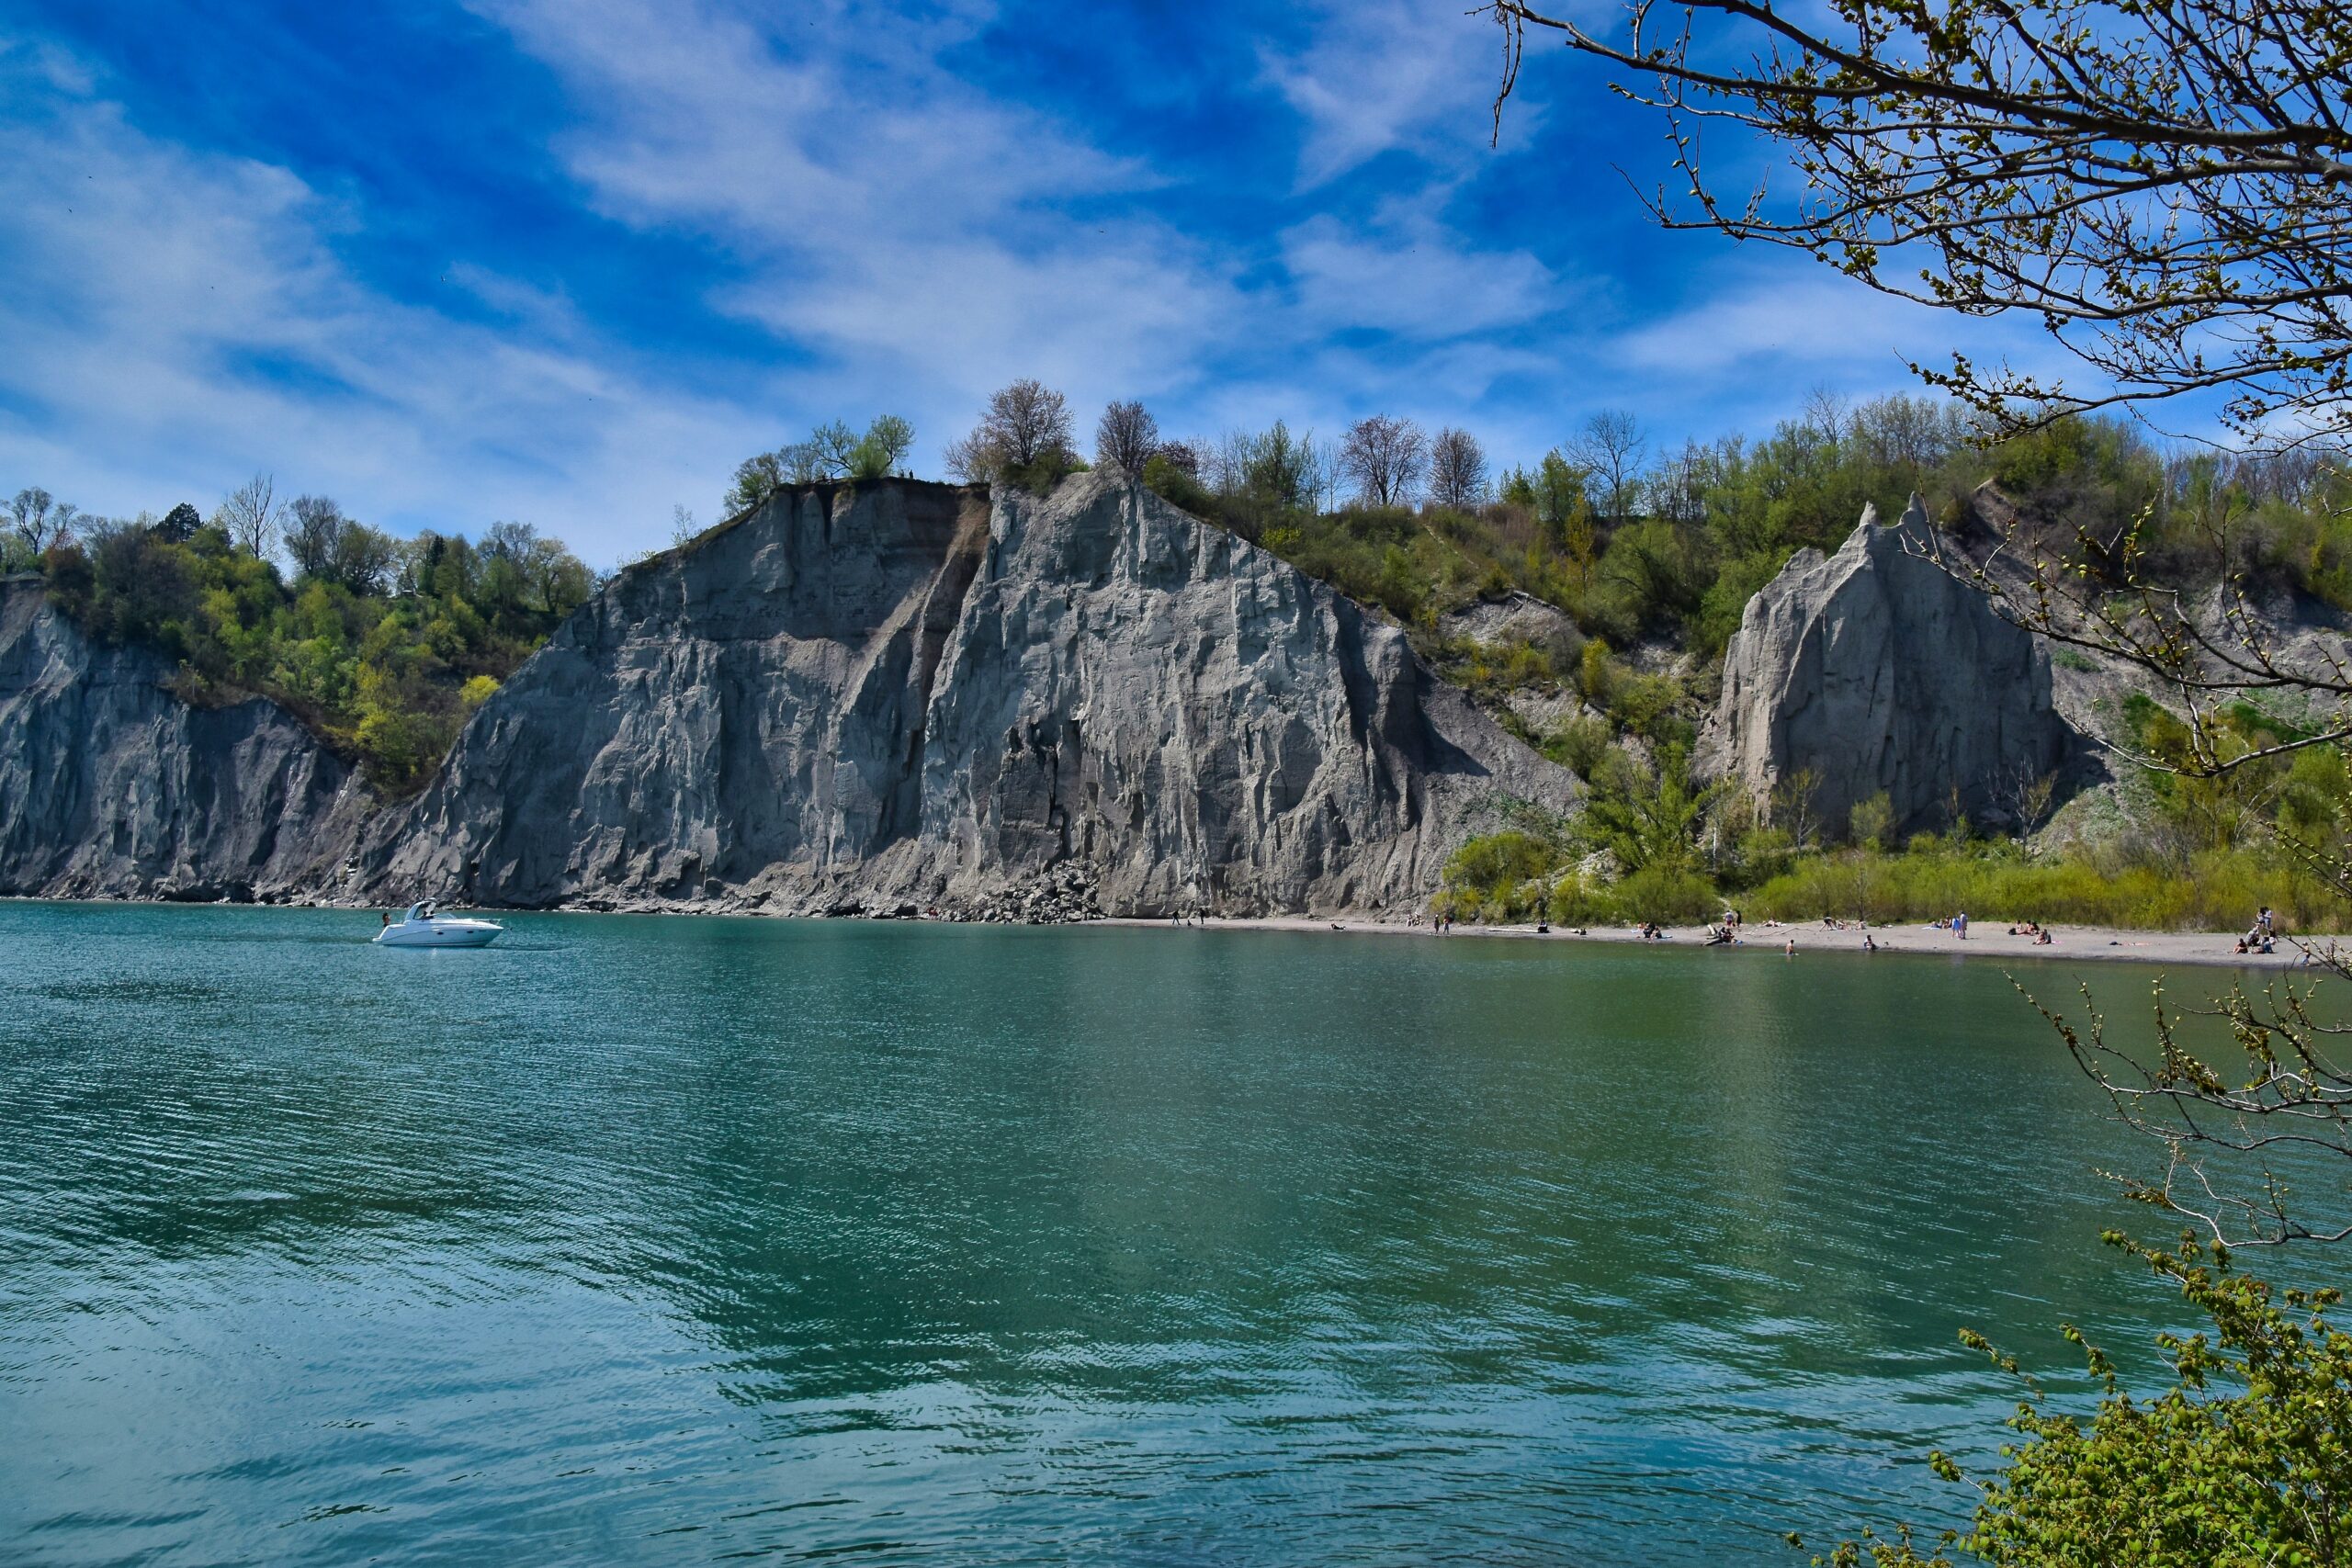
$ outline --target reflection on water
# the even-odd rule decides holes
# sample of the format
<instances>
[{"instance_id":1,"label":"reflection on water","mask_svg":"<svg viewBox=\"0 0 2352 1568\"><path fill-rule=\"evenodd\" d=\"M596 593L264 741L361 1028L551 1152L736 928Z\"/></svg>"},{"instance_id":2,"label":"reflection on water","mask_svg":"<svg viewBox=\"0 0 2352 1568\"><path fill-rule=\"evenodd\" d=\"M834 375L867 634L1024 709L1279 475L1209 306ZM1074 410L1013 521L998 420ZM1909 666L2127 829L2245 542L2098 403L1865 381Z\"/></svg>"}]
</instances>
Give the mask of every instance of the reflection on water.
<instances>
[{"instance_id":1,"label":"reflection on water","mask_svg":"<svg viewBox=\"0 0 2352 1568\"><path fill-rule=\"evenodd\" d=\"M1928 1445L1985 1453L2015 1393L1953 1342L1959 1325L1984 1327L2067 1383L2061 1316L2126 1349L2171 1305L2094 1240L2120 1210L2090 1169L2138 1157L1996 971L1951 964L1335 936L516 916L510 947L392 953L367 946L374 917L321 912L0 905L0 1558L12 1562L702 1562L740 1553L941 1562L1713 1563L1781 1552L1776 1537L1950 1506L1919 1462Z\"/></svg>"}]
</instances>

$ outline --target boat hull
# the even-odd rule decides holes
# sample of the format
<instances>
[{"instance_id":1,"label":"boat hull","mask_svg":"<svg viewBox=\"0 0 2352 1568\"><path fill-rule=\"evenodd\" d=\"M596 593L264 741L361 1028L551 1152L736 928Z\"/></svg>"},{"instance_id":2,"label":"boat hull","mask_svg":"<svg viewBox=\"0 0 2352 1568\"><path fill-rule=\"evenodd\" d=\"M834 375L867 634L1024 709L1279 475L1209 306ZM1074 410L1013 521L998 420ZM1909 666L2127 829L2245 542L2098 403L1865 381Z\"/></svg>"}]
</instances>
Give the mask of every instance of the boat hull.
<instances>
[{"instance_id":1,"label":"boat hull","mask_svg":"<svg viewBox=\"0 0 2352 1568\"><path fill-rule=\"evenodd\" d=\"M485 922L461 921L432 921L418 929L415 921L386 927L372 940L376 945L407 948L477 948L488 946L503 933L503 928Z\"/></svg>"}]
</instances>

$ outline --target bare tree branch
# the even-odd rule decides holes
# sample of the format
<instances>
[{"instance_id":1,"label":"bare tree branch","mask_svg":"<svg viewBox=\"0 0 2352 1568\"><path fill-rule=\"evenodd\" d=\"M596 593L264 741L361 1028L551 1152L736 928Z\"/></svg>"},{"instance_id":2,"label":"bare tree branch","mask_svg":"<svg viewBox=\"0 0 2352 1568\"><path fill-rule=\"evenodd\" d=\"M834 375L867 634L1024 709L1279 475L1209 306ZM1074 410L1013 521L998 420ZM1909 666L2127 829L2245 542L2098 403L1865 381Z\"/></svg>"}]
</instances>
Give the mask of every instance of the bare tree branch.
<instances>
[{"instance_id":1,"label":"bare tree branch","mask_svg":"<svg viewBox=\"0 0 2352 1568\"><path fill-rule=\"evenodd\" d=\"M1949 367L1913 368L2014 430L2093 409L2216 391L2229 426L2252 445L2283 444L2352 432L2352 151L2343 108L2352 92L2352 11L2325 0L1835 0L1821 23L1757 0L1632 0L1620 28L1594 28L1518 0L1482 8L1502 28L1505 55L1496 124L1516 85L1531 28L1615 70L1614 92L1665 112L1678 197L1662 187L1642 198L1658 222L1798 249L1883 292L1973 315L2026 310L2105 385L2087 391L1955 355ZM1700 127L1715 119L1758 131L1785 149L1798 181L1785 197L1762 181L1736 194L1712 184L1701 153Z\"/></svg>"}]
</instances>

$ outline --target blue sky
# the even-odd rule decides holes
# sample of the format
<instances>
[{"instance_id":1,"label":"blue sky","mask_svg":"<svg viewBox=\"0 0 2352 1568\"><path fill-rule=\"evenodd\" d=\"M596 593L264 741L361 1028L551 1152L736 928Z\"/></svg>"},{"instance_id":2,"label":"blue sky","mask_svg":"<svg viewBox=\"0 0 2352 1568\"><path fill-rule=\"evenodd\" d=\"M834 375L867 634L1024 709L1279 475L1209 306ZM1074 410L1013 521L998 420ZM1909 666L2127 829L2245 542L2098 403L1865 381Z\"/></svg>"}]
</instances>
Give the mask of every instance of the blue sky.
<instances>
[{"instance_id":1,"label":"blue sky","mask_svg":"<svg viewBox=\"0 0 2352 1568\"><path fill-rule=\"evenodd\" d=\"M1499 40L1460 0L1080 5L738 6L724 0L497 0L379 7L266 3L47 5L0 15L0 490L37 483L96 513L202 505L257 468L399 532L527 519L603 563L666 541L676 503L709 521L734 462L828 419L898 412L916 423L922 473L996 385L1031 374L1066 390L1086 428L1108 398L1142 397L1171 434L1208 434L1282 419L1325 433L1377 411L1475 429L1500 459L1535 457L1600 407L1633 409L1661 442L1768 426L1820 385L1854 397L1912 388L1901 357L2006 344L2043 357L2015 328L1976 330L1872 295L1800 258L1649 227L1618 170L1663 177L1661 129L1555 51L1535 58L1497 150L1487 143Z\"/></svg>"}]
</instances>

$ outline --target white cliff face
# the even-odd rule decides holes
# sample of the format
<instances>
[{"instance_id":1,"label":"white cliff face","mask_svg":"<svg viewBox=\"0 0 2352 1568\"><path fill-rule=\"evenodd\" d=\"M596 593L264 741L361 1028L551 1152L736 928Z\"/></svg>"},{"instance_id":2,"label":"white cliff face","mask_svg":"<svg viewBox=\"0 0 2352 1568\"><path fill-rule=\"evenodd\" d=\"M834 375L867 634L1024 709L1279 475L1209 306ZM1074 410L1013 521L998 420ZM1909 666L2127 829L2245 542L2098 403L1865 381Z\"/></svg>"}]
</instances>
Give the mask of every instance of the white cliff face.
<instances>
[{"instance_id":1,"label":"white cliff face","mask_svg":"<svg viewBox=\"0 0 2352 1568\"><path fill-rule=\"evenodd\" d=\"M967 496L949 486L897 484L789 492L690 547L628 570L567 621L477 714L424 795L370 831L364 886L392 900L410 890L512 905L754 902L763 897L801 897L854 881L872 856L916 831L921 814L912 775L927 686L921 673L953 618L955 592L984 538L985 513L967 516Z\"/></svg>"},{"instance_id":2,"label":"white cliff face","mask_svg":"<svg viewBox=\"0 0 2352 1568\"><path fill-rule=\"evenodd\" d=\"M1947 827L1955 790L1962 810L1979 824L2005 821L2019 784L2059 771L2073 752L2073 738L2053 709L2049 660L2029 633L1995 615L1984 597L1916 553L1933 546L1924 505L1915 495L1899 525L1882 527L1872 508L1834 557L1802 550L1750 601L1727 651L1722 696L1700 740L1696 769L1704 777L1726 776L1759 798L1802 770L1819 776L1813 807L1820 819L1840 825L1853 805L1883 791L1888 795L1898 833Z\"/></svg>"},{"instance_id":3,"label":"white cliff face","mask_svg":"<svg viewBox=\"0 0 2352 1568\"><path fill-rule=\"evenodd\" d=\"M370 803L350 771L289 713L258 697L220 708L191 705L165 688L175 666L153 649L96 646L48 604L38 578L0 581L0 894L69 897L99 896L208 900L287 897L330 884Z\"/></svg>"},{"instance_id":4,"label":"white cliff face","mask_svg":"<svg viewBox=\"0 0 2352 1568\"><path fill-rule=\"evenodd\" d=\"M1572 777L1506 734L1420 665L1402 632L1273 557L1109 475L1074 479L1049 500L1002 496L926 716L921 840L893 879L916 898L973 899L1071 859L1096 870L1104 907L1150 912L1198 903L1233 911L1412 907L1436 887L1444 861L1501 795L1566 809L1574 802Z\"/></svg>"},{"instance_id":5,"label":"white cliff face","mask_svg":"<svg viewBox=\"0 0 2352 1568\"><path fill-rule=\"evenodd\" d=\"M1006 493L986 511L969 491L904 482L787 494L697 545L628 571L569 622L479 713L425 795L370 832L363 884L381 897L414 891L516 905L704 906L794 910L902 905L995 908L1008 890L1056 880L1109 912L1157 913L1200 904L1231 912L1415 907L1436 887L1444 859L1507 796L1568 808L1575 781L1504 733L1423 669L1398 631L1283 563L1110 474L1074 478L1048 501Z\"/></svg>"}]
</instances>

